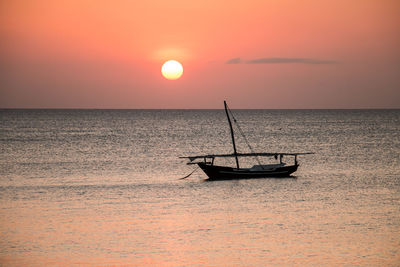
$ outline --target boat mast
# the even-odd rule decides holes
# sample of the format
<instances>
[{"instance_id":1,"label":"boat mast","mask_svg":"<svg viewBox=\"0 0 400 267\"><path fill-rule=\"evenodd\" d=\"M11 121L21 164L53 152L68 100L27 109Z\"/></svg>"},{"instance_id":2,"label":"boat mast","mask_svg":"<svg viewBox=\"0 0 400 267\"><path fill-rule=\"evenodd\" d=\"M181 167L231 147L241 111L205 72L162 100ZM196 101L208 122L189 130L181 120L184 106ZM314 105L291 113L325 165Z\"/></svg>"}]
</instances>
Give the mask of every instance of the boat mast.
<instances>
[{"instance_id":1,"label":"boat mast","mask_svg":"<svg viewBox=\"0 0 400 267\"><path fill-rule=\"evenodd\" d=\"M225 110L229 124L231 133L232 141L234 152L235 157L236 161L237 169L239 169L239 162L238 160L236 147L235 143L234 134L231 121L228 113L226 101L224 101L224 104Z\"/></svg>"}]
</instances>

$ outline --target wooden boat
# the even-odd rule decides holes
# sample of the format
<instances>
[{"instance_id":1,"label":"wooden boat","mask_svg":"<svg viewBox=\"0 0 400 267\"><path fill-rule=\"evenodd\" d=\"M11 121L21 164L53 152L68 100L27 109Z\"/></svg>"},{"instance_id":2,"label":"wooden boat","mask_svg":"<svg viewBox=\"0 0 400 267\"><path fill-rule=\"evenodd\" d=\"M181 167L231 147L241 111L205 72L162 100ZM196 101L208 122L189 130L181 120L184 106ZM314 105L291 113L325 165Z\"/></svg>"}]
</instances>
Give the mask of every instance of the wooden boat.
<instances>
[{"instance_id":1,"label":"wooden boat","mask_svg":"<svg viewBox=\"0 0 400 267\"><path fill-rule=\"evenodd\" d=\"M238 153L236 147L234 133L226 101L224 101L224 106L230 128L233 148L233 154L217 154L193 156L179 157L189 159L188 164L197 164L204 172L208 176L208 180L222 180L239 179L262 178L277 177L275 178L288 177L297 170L299 165L296 157L299 155L314 154L309 152L303 153L254 153L253 150L245 137L239 126L239 130L243 136L252 153ZM239 161L239 157L256 157L259 164L249 168L240 168ZM236 162L236 167L220 166L214 164L214 160L217 158L227 158L230 157L234 157ZM279 157L279 163L271 164L261 164L258 158L259 156L268 157L274 157L277 161ZM281 160L285 156L291 156L295 159L293 165L288 165ZM237 122L230 110L229 110L235 122ZM199 159L203 161L195 161Z\"/></svg>"}]
</instances>

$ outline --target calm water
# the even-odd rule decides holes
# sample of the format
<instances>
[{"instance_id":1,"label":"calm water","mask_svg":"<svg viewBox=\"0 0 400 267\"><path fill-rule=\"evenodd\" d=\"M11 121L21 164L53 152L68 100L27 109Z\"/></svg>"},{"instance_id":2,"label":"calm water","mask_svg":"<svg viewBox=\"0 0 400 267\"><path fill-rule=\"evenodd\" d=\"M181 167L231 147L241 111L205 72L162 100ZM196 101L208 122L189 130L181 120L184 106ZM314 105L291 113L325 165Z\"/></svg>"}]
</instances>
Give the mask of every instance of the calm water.
<instances>
[{"instance_id":1,"label":"calm water","mask_svg":"<svg viewBox=\"0 0 400 267\"><path fill-rule=\"evenodd\" d=\"M199 170L185 180L177 180L194 170L195 166L188 166L179 156L208 153L228 153L232 151L227 121L223 110L2 110L0 117L0 266L70 265L203 266L271 266L275 265L328 266L400 266L400 110L235 110L234 114L256 151L281 152L317 152L313 155L299 157L300 167L293 178L204 182L205 175ZM243 141L238 137L240 152L248 152Z\"/></svg>"}]
</instances>

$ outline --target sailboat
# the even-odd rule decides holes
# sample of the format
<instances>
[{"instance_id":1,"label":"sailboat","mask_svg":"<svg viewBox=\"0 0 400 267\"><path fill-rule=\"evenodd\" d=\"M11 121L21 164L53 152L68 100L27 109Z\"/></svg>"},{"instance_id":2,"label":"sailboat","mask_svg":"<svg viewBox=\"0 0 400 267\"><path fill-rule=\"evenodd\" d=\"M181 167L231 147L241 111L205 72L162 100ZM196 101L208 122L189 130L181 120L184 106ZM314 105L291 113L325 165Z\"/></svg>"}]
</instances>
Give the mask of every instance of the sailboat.
<instances>
[{"instance_id":1,"label":"sailboat","mask_svg":"<svg viewBox=\"0 0 400 267\"><path fill-rule=\"evenodd\" d=\"M224 106L230 129L233 149L233 154L213 154L207 155L185 156L179 158L185 158L190 160L187 164L197 164L204 172L208 176L208 180L224 180L239 179L262 178L277 177L275 178L288 177L298 169L299 165L296 157L300 155L313 154L312 152L298 153L255 153L248 142L239 125L237 124L239 130L250 149L253 153L241 153L237 152L234 133L230 116L230 113L236 124L237 122L227 105L226 101L224 101ZM253 166L250 168L241 168L238 159L242 157L256 157L258 164ZM235 158L236 167L214 165L215 158L231 158ZM272 157L280 161L273 164L262 164L257 157ZM285 156L289 156L293 157L294 161L292 165L288 165L281 160Z\"/></svg>"}]
</instances>

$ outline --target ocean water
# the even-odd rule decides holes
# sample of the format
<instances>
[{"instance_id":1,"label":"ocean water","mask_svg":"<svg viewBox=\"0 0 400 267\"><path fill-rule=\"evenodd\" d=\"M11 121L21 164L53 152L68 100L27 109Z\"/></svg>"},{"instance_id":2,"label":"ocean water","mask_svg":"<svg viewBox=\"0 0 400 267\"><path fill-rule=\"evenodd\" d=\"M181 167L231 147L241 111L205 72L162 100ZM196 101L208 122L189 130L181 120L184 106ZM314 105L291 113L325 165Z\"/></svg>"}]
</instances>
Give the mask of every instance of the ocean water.
<instances>
[{"instance_id":1,"label":"ocean water","mask_svg":"<svg viewBox=\"0 0 400 267\"><path fill-rule=\"evenodd\" d=\"M232 149L227 120L223 110L0 110L0 266L118 265L137 266L274 266L278 265L319 266L400 266L400 110L233 110L234 114L247 138L256 152L316 152L299 158L300 167L293 177L282 179L256 179L207 182L205 174L198 169L188 179L178 180L196 168L178 157L198 154L231 153ZM237 134L238 151L249 152L242 138ZM243 159L243 164L256 164Z\"/></svg>"}]
</instances>

